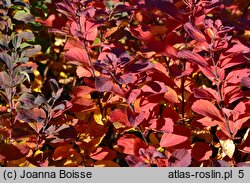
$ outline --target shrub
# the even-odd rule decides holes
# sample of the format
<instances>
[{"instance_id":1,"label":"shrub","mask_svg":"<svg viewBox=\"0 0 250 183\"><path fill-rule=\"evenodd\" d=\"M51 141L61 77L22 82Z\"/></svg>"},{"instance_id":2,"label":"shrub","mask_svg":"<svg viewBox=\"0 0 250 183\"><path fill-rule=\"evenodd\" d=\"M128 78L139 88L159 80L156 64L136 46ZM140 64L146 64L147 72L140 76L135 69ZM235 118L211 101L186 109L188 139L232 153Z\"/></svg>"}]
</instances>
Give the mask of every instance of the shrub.
<instances>
[{"instance_id":1,"label":"shrub","mask_svg":"<svg viewBox=\"0 0 250 183\"><path fill-rule=\"evenodd\" d=\"M31 8L23 4L22 8L7 1L1 4L3 8L1 16L5 23L13 19L17 22L12 29L2 26L4 31L1 40L1 61L2 67L0 83L3 99L1 108L3 124L1 128L4 148L15 149L15 154L7 155L5 150L0 150L4 166L16 165L21 166L33 165L38 166L173 166L249 166L249 123L250 119L249 82L250 71L249 66L250 51L249 47L248 4L245 0L233 1L178 0L170 1L156 0L125 1L109 0L103 1L93 0L85 1L71 0L55 1L31 1ZM27 23L31 21L31 28L27 32L18 30L20 21ZM41 44L41 52L36 54L40 47L33 44ZM48 41L44 42L43 36L49 37ZM34 10L41 10L46 13L38 13ZM31 13L36 14L35 22ZM33 77L31 67L35 69ZM35 35L35 41L31 35Z\"/></svg>"}]
</instances>

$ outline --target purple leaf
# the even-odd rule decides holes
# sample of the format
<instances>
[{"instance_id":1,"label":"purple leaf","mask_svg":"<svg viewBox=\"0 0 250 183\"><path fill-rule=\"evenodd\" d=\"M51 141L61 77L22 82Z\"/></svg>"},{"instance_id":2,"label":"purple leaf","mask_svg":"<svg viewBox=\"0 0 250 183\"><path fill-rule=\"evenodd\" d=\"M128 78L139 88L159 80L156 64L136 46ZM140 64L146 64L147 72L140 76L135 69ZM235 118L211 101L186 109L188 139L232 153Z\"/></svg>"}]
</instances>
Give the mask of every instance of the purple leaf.
<instances>
[{"instance_id":1,"label":"purple leaf","mask_svg":"<svg viewBox=\"0 0 250 183\"><path fill-rule=\"evenodd\" d=\"M21 121L28 122L26 123L30 122L34 122L34 121L39 123L44 122L44 121L46 118L46 114L44 110L40 108L35 108L33 109L21 109L17 114L16 119Z\"/></svg>"},{"instance_id":2,"label":"purple leaf","mask_svg":"<svg viewBox=\"0 0 250 183\"><path fill-rule=\"evenodd\" d=\"M140 73L148 70L154 67L154 65L150 62L145 60L141 60L135 63L130 65L129 67L129 71L133 73Z\"/></svg>"},{"instance_id":3,"label":"purple leaf","mask_svg":"<svg viewBox=\"0 0 250 183\"><path fill-rule=\"evenodd\" d=\"M250 167L250 163L243 162L237 163L236 167L237 166L238 167Z\"/></svg>"},{"instance_id":4,"label":"purple leaf","mask_svg":"<svg viewBox=\"0 0 250 183\"><path fill-rule=\"evenodd\" d=\"M185 149L179 149L175 150L169 159L169 166L172 167L188 167L191 163L191 155L189 151Z\"/></svg>"},{"instance_id":5,"label":"purple leaf","mask_svg":"<svg viewBox=\"0 0 250 183\"><path fill-rule=\"evenodd\" d=\"M144 162L142 162L142 160L138 157L132 155L128 155L125 159L129 166L130 167L141 167L150 166Z\"/></svg>"},{"instance_id":6,"label":"purple leaf","mask_svg":"<svg viewBox=\"0 0 250 183\"><path fill-rule=\"evenodd\" d=\"M145 0L145 3L148 8L156 7L157 8L163 12L178 20L182 20L183 19L182 15L177 9L174 5L172 0Z\"/></svg>"},{"instance_id":7,"label":"purple leaf","mask_svg":"<svg viewBox=\"0 0 250 183\"><path fill-rule=\"evenodd\" d=\"M96 89L100 92L106 92L111 90L114 84L113 83L112 79L108 77L98 77L98 79L97 77L95 81Z\"/></svg>"},{"instance_id":8,"label":"purple leaf","mask_svg":"<svg viewBox=\"0 0 250 183\"><path fill-rule=\"evenodd\" d=\"M246 87L250 88L250 77L243 77L241 80L241 84Z\"/></svg>"},{"instance_id":9,"label":"purple leaf","mask_svg":"<svg viewBox=\"0 0 250 183\"><path fill-rule=\"evenodd\" d=\"M215 167L230 167L229 163L225 162L227 161L221 160L213 160L212 162L212 166Z\"/></svg>"},{"instance_id":10,"label":"purple leaf","mask_svg":"<svg viewBox=\"0 0 250 183\"><path fill-rule=\"evenodd\" d=\"M121 78L118 78L118 81L122 84L127 84L131 83L131 82L134 78L134 74L130 73L126 74L123 75L119 77Z\"/></svg>"}]
</instances>

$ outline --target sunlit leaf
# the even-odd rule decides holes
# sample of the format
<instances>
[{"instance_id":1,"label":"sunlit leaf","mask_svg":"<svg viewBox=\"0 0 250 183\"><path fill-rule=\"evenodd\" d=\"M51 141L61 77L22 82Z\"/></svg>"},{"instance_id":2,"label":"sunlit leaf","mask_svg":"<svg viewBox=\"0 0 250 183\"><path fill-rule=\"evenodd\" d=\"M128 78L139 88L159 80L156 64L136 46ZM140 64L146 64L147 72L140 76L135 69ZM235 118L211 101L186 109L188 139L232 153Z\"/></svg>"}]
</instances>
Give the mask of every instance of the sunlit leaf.
<instances>
[{"instance_id":1,"label":"sunlit leaf","mask_svg":"<svg viewBox=\"0 0 250 183\"><path fill-rule=\"evenodd\" d=\"M120 148L123 153L133 155L138 155L140 147L141 148L146 147L146 144L140 139L134 135L130 134L125 134L127 135L124 135L120 138L118 139L117 144Z\"/></svg>"},{"instance_id":2,"label":"sunlit leaf","mask_svg":"<svg viewBox=\"0 0 250 183\"><path fill-rule=\"evenodd\" d=\"M228 154L228 157L232 158L234 154L235 150L235 145L233 141L234 140L228 139L226 140L220 140L221 148L222 146L222 150L227 156Z\"/></svg>"},{"instance_id":3,"label":"sunlit leaf","mask_svg":"<svg viewBox=\"0 0 250 183\"><path fill-rule=\"evenodd\" d=\"M97 151L92 152L90 155L91 158L97 160L113 160L116 156L116 155L115 151L110 149L107 147L99 147L95 150Z\"/></svg>"},{"instance_id":4,"label":"sunlit leaf","mask_svg":"<svg viewBox=\"0 0 250 183\"><path fill-rule=\"evenodd\" d=\"M14 16L15 19L21 21L26 22L24 23L30 22L34 20L34 16L28 12L24 10L20 10L16 12Z\"/></svg>"},{"instance_id":5,"label":"sunlit leaf","mask_svg":"<svg viewBox=\"0 0 250 183\"><path fill-rule=\"evenodd\" d=\"M188 138L186 136L178 135L170 133L164 133L162 137L161 136L160 146L163 147L171 147L179 144L185 142Z\"/></svg>"}]
</instances>

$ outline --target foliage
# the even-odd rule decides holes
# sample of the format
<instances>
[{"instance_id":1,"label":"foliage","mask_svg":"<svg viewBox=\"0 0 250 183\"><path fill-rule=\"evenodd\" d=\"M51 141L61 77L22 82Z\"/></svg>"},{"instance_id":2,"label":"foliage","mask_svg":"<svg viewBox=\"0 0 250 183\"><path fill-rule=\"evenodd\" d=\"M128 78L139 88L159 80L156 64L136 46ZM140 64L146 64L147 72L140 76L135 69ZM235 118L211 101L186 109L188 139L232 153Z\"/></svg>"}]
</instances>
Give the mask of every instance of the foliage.
<instances>
[{"instance_id":1,"label":"foliage","mask_svg":"<svg viewBox=\"0 0 250 183\"><path fill-rule=\"evenodd\" d=\"M122 0L73 0L19 1L1 0L0 5L0 48L0 90L1 96L0 105L0 161L2 166L144 166L174 167L181 166L249 166L250 159L249 128L250 117L249 62L250 57L249 38L249 2L245 0L213 0L209 1L203 0Z\"/></svg>"}]
</instances>

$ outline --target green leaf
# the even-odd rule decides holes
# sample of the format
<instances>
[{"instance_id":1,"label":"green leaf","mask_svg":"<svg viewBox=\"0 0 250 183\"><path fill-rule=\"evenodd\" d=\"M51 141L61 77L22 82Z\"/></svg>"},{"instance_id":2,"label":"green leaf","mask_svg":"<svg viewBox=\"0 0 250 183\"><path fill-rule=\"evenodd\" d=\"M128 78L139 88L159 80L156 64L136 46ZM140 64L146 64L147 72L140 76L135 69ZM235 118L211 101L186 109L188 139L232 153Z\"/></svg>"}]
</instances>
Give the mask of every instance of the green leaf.
<instances>
[{"instance_id":1,"label":"green leaf","mask_svg":"<svg viewBox=\"0 0 250 183\"><path fill-rule=\"evenodd\" d=\"M19 48L21 44L22 40L19 36L16 36L12 38L12 44L15 49Z\"/></svg>"},{"instance_id":2,"label":"green leaf","mask_svg":"<svg viewBox=\"0 0 250 183\"><path fill-rule=\"evenodd\" d=\"M33 21L34 21L34 16L28 12L27 12L23 10L20 10L16 12L13 18L19 21L22 21L26 23Z\"/></svg>"}]
</instances>

